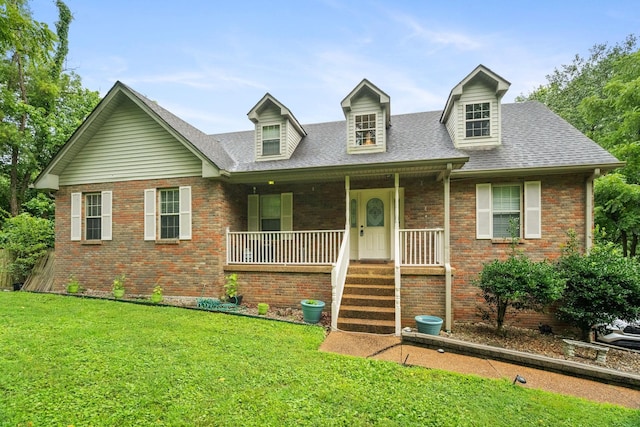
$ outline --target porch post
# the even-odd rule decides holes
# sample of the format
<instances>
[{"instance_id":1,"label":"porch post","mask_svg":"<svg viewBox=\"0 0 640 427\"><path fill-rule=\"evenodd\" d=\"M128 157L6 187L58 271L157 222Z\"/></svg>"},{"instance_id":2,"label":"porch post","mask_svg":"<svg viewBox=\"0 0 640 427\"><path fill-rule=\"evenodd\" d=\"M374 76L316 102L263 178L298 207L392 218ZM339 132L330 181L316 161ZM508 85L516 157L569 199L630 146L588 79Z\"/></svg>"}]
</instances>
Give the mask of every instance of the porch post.
<instances>
[{"instance_id":1,"label":"porch post","mask_svg":"<svg viewBox=\"0 0 640 427\"><path fill-rule=\"evenodd\" d=\"M400 247L399 236L400 223L399 194L399 174L395 172L395 209L394 232L394 264L395 298L395 336L401 336L401 281L400 262L401 264L399 245Z\"/></svg>"},{"instance_id":2,"label":"porch post","mask_svg":"<svg viewBox=\"0 0 640 427\"><path fill-rule=\"evenodd\" d=\"M345 176L345 189L346 197L345 204L346 208L345 210L346 214L345 221L345 227L350 224L350 178L349 176Z\"/></svg>"},{"instance_id":3,"label":"porch post","mask_svg":"<svg viewBox=\"0 0 640 427\"><path fill-rule=\"evenodd\" d=\"M586 181L586 200L585 207L586 205L585 220L585 249L588 253L593 245L593 236L594 220L593 216L594 204L593 196L594 186L594 180L600 176L600 169L596 168L591 176L589 176Z\"/></svg>"},{"instance_id":4,"label":"porch post","mask_svg":"<svg viewBox=\"0 0 640 427\"><path fill-rule=\"evenodd\" d=\"M444 253L445 279L445 330L450 331L452 326L452 278L450 260L450 176L452 168L452 164L448 162L443 181L444 185Z\"/></svg>"}]
</instances>

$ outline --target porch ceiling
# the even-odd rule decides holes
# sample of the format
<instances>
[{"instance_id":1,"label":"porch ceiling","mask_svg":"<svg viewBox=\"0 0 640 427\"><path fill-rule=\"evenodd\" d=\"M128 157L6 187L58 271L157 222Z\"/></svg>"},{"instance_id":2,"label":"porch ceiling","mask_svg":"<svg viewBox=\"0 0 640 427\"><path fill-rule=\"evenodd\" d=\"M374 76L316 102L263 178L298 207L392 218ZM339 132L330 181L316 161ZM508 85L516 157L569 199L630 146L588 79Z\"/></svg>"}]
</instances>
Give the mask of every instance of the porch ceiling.
<instances>
[{"instance_id":1,"label":"porch ceiling","mask_svg":"<svg viewBox=\"0 0 640 427\"><path fill-rule=\"evenodd\" d=\"M346 167L333 167L277 170L254 172L239 172L231 173L226 177L229 183L248 184L266 184L272 181L276 183L309 182L332 182L344 180L347 175L354 178L361 177L384 177L398 173L402 177L416 177L435 176L447 170L447 163L437 162L420 162L420 164L397 164L389 163L377 165L362 165ZM457 163L451 163L453 169L459 169L465 164L456 159Z\"/></svg>"}]
</instances>

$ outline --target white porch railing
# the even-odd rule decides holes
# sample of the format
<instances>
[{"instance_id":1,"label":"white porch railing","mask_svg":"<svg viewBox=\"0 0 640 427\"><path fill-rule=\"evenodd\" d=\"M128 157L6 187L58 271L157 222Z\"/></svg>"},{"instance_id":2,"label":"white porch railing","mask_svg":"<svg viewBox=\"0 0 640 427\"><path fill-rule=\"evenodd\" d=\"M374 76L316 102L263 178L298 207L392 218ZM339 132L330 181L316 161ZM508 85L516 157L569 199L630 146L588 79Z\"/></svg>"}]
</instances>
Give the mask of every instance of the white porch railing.
<instances>
[{"instance_id":1,"label":"white porch railing","mask_svg":"<svg viewBox=\"0 0 640 427\"><path fill-rule=\"evenodd\" d=\"M268 232L232 232L227 230L226 234L227 252L227 264L299 264L328 265L336 263L345 230L288 231Z\"/></svg>"},{"instance_id":2,"label":"white porch railing","mask_svg":"<svg viewBox=\"0 0 640 427\"><path fill-rule=\"evenodd\" d=\"M350 235L350 226L347 226L344 233L345 238L343 240L336 263L333 265L331 273L332 293L332 301L331 324L332 329L337 330L339 310L341 305L341 301L343 294L349 263Z\"/></svg>"},{"instance_id":3,"label":"white porch railing","mask_svg":"<svg viewBox=\"0 0 640 427\"><path fill-rule=\"evenodd\" d=\"M399 229L399 243L398 248L400 256L400 261L395 263L404 266L444 266L444 229L439 228L437 229Z\"/></svg>"}]
</instances>

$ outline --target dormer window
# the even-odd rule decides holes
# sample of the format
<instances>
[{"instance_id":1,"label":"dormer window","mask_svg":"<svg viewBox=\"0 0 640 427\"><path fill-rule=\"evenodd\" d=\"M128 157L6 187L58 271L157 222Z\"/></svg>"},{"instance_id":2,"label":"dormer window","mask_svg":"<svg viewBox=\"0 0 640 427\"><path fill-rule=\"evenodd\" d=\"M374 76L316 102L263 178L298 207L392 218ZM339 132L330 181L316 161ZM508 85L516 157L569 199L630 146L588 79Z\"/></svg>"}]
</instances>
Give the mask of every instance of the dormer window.
<instances>
[{"instance_id":1,"label":"dormer window","mask_svg":"<svg viewBox=\"0 0 640 427\"><path fill-rule=\"evenodd\" d=\"M268 93L248 112L248 117L255 125L254 139L255 149L255 161L267 161L284 160L289 159L294 152L296 148L306 134L306 132L293 115L285 106Z\"/></svg>"},{"instance_id":2,"label":"dormer window","mask_svg":"<svg viewBox=\"0 0 640 427\"><path fill-rule=\"evenodd\" d=\"M365 145L376 145L376 114L366 114L362 115L355 115L356 141L356 145L360 146Z\"/></svg>"},{"instance_id":3,"label":"dormer window","mask_svg":"<svg viewBox=\"0 0 640 427\"><path fill-rule=\"evenodd\" d=\"M466 137L481 137L490 136L490 102L486 102L482 103L466 104L465 110Z\"/></svg>"},{"instance_id":4,"label":"dormer window","mask_svg":"<svg viewBox=\"0 0 640 427\"><path fill-rule=\"evenodd\" d=\"M346 120L346 148L348 154L366 154L386 152L387 142L387 130L390 125L390 97L365 78L360 83L341 103Z\"/></svg>"},{"instance_id":5,"label":"dormer window","mask_svg":"<svg viewBox=\"0 0 640 427\"><path fill-rule=\"evenodd\" d=\"M440 122L444 124L455 147L461 149L489 149L502 145L502 131L501 100L511 84L484 66L480 65L452 89L440 119Z\"/></svg>"},{"instance_id":6,"label":"dormer window","mask_svg":"<svg viewBox=\"0 0 640 427\"><path fill-rule=\"evenodd\" d=\"M279 155L280 153L280 125L270 125L262 127L262 156Z\"/></svg>"}]
</instances>

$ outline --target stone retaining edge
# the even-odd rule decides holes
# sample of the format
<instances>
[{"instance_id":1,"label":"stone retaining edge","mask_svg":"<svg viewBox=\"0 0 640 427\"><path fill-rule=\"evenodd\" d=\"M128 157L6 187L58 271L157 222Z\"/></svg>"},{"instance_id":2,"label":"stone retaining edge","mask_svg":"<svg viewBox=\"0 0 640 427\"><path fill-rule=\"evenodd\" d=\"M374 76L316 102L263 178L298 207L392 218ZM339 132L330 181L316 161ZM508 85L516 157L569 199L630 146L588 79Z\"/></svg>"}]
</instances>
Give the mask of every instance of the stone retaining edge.
<instances>
[{"instance_id":1,"label":"stone retaining edge","mask_svg":"<svg viewBox=\"0 0 640 427\"><path fill-rule=\"evenodd\" d=\"M437 349L441 348L455 353L498 360L573 376L625 387L640 390L640 375L590 365L512 350L466 342L460 340L439 336L423 334L418 332L410 332L402 331L401 340L424 345L431 348Z\"/></svg>"}]
</instances>

